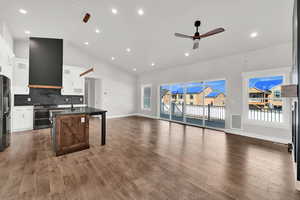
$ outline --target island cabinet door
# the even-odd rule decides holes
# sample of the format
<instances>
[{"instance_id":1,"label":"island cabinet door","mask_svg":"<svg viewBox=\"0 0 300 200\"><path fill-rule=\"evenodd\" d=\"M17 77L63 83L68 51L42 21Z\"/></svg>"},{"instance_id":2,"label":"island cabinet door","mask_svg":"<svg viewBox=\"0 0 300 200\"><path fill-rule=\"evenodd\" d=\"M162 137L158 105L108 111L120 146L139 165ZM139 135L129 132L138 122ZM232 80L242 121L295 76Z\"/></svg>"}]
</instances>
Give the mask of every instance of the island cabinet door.
<instances>
[{"instance_id":1,"label":"island cabinet door","mask_svg":"<svg viewBox=\"0 0 300 200\"><path fill-rule=\"evenodd\" d=\"M64 116L58 116L56 119L56 125L57 123L56 130L56 155L60 155L80 150L84 149L89 148L89 116L87 115L66 115Z\"/></svg>"}]
</instances>

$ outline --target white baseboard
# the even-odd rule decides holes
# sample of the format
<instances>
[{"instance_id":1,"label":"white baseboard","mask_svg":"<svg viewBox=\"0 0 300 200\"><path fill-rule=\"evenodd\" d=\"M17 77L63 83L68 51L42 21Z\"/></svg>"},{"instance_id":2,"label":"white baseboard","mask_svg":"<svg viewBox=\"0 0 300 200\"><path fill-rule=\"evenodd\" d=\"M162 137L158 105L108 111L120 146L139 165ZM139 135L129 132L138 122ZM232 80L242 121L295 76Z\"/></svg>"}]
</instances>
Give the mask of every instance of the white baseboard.
<instances>
[{"instance_id":1,"label":"white baseboard","mask_svg":"<svg viewBox=\"0 0 300 200\"><path fill-rule=\"evenodd\" d=\"M143 114L139 113L136 113L135 116L138 116L148 118L155 119L159 119L159 117L148 115Z\"/></svg>"},{"instance_id":2,"label":"white baseboard","mask_svg":"<svg viewBox=\"0 0 300 200\"><path fill-rule=\"evenodd\" d=\"M34 129L32 128L26 128L24 129L12 129L12 133L17 132L31 131Z\"/></svg>"},{"instance_id":3,"label":"white baseboard","mask_svg":"<svg viewBox=\"0 0 300 200\"><path fill-rule=\"evenodd\" d=\"M295 180L297 181L295 181L295 186L296 190L300 191L300 181Z\"/></svg>"},{"instance_id":4,"label":"white baseboard","mask_svg":"<svg viewBox=\"0 0 300 200\"><path fill-rule=\"evenodd\" d=\"M243 131L244 130L231 129L227 129L223 131L226 133L227 133L243 136L259 139L273 142L278 143L284 144L288 144L292 142L288 139L285 139L273 137L266 136L255 133L251 133Z\"/></svg>"}]
</instances>

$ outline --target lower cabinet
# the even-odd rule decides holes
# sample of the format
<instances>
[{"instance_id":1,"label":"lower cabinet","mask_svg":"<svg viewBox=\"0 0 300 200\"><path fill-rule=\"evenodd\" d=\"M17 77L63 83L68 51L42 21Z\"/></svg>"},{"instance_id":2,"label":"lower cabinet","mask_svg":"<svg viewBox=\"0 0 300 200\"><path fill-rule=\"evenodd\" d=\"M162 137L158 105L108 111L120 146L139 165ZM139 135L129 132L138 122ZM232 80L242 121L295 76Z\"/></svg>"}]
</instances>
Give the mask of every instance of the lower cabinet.
<instances>
[{"instance_id":1,"label":"lower cabinet","mask_svg":"<svg viewBox=\"0 0 300 200\"><path fill-rule=\"evenodd\" d=\"M13 108L12 117L12 131L14 132L19 131L32 130L33 128L33 106L16 106Z\"/></svg>"}]
</instances>

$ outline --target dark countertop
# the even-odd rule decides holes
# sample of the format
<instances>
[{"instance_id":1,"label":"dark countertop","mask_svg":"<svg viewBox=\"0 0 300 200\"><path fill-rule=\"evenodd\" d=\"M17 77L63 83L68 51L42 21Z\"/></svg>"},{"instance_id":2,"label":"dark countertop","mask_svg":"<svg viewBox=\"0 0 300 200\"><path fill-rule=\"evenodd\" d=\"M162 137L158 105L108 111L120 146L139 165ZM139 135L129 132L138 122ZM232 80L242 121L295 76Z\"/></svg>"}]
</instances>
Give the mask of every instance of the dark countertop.
<instances>
[{"instance_id":1,"label":"dark countertop","mask_svg":"<svg viewBox=\"0 0 300 200\"><path fill-rule=\"evenodd\" d=\"M62 115L82 114L95 115L103 114L107 112L106 110L103 110L90 107L76 107L72 109L70 108L56 108L52 110L51 109L49 110L51 118L54 117Z\"/></svg>"}]
</instances>

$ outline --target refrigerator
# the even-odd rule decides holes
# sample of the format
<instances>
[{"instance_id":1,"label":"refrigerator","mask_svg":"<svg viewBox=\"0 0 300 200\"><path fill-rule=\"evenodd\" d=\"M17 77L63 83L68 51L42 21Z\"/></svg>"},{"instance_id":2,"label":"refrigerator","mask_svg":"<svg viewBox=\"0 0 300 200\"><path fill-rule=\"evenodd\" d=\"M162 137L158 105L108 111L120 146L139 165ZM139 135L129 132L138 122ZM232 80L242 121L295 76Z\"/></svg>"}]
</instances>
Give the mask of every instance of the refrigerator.
<instances>
[{"instance_id":1,"label":"refrigerator","mask_svg":"<svg viewBox=\"0 0 300 200\"><path fill-rule=\"evenodd\" d=\"M10 80L7 76L0 75L0 151L4 151L10 144L11 134L11 88Z\"/></svg>"}]
</instances>

